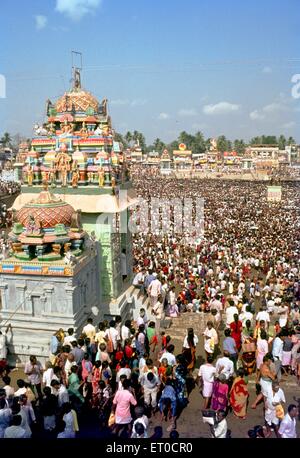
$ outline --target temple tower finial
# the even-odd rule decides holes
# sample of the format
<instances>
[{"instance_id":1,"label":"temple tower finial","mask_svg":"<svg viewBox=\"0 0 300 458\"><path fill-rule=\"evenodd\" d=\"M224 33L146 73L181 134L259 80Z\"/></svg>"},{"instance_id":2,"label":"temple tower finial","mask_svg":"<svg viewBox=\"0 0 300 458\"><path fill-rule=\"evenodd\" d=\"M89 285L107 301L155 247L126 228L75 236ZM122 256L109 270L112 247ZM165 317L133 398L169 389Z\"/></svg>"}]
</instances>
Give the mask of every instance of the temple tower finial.
<instances>
[{"instance_id":1,"label":"temple tower finial","mask_svg":"<svg viewBox=\"0 0 300 458\"><path fill-rule=\"evenodd\" d=\"M72 51L72 90L77 90L81 89L81 80L82 60L82 53L77 51ZM80 65L78 65L78 61L76 64L75 60L79 61Z\"/></svg>"}]
</instances>

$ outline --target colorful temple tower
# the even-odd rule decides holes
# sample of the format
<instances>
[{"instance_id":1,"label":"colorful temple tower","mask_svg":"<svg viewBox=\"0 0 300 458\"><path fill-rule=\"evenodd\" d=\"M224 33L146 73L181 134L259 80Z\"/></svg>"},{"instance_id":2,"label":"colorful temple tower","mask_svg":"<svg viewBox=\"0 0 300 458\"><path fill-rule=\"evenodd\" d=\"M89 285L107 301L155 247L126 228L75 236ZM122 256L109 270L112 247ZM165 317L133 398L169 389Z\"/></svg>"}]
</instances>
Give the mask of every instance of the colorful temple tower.
<instances>
[{"instance_id":1,"label":"colorful temple tower","mask_svg":"<svg viewBox=\"0 0 300 458\"><path fill-rule=\"evenodd\" d=\"M62 266L56 266L64 255L64 245L70 243L73 251L72 256L81 256L79 239L62 227L68 228L69 221L63 220L52 221L50 227L41 225L42 235L32 249L32 244L28 242L24 230L30 222L27 210L34 206L47 205L47 213L52 212L58 217L57 210L67 209L80 215L80 222L83 233L91 236L96 245L95 267L93 271L96 276L97 306L101 317L116 313L116 300L127 287L123 282L124 264L127 275L127 280L131 278L132 267L131 246L131 235L127 228L130 207L134 202L135 198L121 144L115 141L106 98L100 103L92 94L82 88L80 71L75 67L72 88L54 103L48 100L46 104L47 119L43 125L35 125L34 129L35 133L28 148L22 147L15 166L15 174L21 182L21 193L17 198L13 206L16 213L15 227L21 234L13 232L18 238L14 240L13 262L0 265L2 296L8 293L2 276L15 275L34 275L37 271L48 285L50 275L69 277L66 273L62 274ZM49 202L40 203L41 195L44 200L46 191ZM90 304L86 304L85 317L90 311ZM22 216L25 211L27 217L26 221ZM54 241L54 234L61 237ZM68 286L72 288L72 282L68 281ZM50 263L47 271L45 263ZM16 301L14 308L18 306L16 293ZM68 233L56 233L61 230ZM49 250L48 242L52 244ZM59 258L55 258L55 252ZM70 240L65 239L70 236Z\"/></svg>"}]
</instances>

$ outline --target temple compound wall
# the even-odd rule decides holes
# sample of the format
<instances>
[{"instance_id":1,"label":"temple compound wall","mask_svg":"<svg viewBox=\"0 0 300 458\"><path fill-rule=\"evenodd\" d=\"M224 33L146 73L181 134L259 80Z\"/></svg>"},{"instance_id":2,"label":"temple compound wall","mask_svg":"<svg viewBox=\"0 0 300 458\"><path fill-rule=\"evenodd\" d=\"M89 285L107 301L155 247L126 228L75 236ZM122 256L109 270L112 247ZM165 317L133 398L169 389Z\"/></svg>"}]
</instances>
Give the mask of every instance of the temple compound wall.
<instances>
[{"instance_id":1,"label":"temple compound wall","mask_svg":"<svg viewBox=\"0 0 300 458\"><path fill-rule=\"evenodd\" d=\"M81 330L86 322L87 317L92 315L91 308L100 306L99 301L100 295L97 255L95 251L84 258L73 268L60 265L56 266L52 264L48 268L48 275L45 275L45 266L43 266L43 275L32 275L33 270L37 270L42 267L32 265L28 266L28 274L4 273L10 269L12 272L17 268L13 262L2 263L2 272L0 278L0 284L2 308L0 312L2 323L11 323L12 327L11 335L8 337L9 361L12 365L21 364L27 361L29 356L33 354L37 356L40 361L44 362L49 359L51 335L61 327L65 329L72 327L76 330ZM26 271L26 264L21 267Z\"/></svg>"}]
</instances>

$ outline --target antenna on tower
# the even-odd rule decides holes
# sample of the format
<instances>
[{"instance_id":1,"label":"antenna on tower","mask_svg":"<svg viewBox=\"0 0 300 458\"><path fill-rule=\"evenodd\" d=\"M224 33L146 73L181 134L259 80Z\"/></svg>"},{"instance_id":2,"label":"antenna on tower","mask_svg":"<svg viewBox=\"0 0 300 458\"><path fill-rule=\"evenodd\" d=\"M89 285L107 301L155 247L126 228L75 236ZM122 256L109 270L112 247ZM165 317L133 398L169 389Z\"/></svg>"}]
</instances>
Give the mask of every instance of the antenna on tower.
<instances>
[{"instance_id":1,"label":"antenna on tower","mask_svg":"<svg viewBox=\"0 0 300 458\"><path fill-rule=\"evenodd\" d=\"M82 53L77 51L73 51L71 52L72 60L72 80L71 78L72 84L72 90L76 90L81 88L81 73L80 73L82 69Z\"/></svg>"}]
</instances>

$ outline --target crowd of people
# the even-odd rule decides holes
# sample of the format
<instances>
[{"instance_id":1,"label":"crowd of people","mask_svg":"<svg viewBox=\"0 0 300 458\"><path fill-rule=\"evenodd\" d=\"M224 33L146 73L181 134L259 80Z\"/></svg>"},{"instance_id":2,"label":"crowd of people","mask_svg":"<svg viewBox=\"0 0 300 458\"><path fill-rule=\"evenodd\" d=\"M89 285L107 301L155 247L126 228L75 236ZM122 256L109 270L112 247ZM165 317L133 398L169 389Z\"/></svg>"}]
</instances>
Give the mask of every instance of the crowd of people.
<instances>
[{"instance_id":1,"label":"crowd of people","mask_svg":"<svg viewBox=\"0 0 300 458\"><path fill-rule=\"evenodd\" d=\"M299 315L300 296L299 275L299 209L300 189L298 184L283 184L283 197L281 202L276 204L268 202L266 184L257 182L214 182L210 180L162 178L154 173L149 178L146 171L140 170L133 173L138 196L147 201L150 208L156 198L169 199L171 208L170 228L167 233L140 232L135 237L134 249L136 273L134 285L149 293L152 306L157 301L163 304L161 312L174 318L183 313L197 313L206 315L203 352L209 360L200 367L199 377L203 385L204 406L227 411L229 406L237 417L245 418L249 394L244 377L256 373L258 396L252 407L263 401L265 405L266 437L271 433L269 426L279 435L278 421L274 420L274 401L270 402L273 379L275 393L281 380L281 374L294 376L298 383L300 375L300 338ZM172 206L172 199L176 197L181 199L204 197L204 237L198 238L192 234L176 234L174 230L176 221L180 216ZM149 279L154 272L161 284L158 298L156 285L153 299ZM225 382L219 370L220 365L231 366ZM155 226L164 228L162 211ZM268 364L272 368L267 381L263 374ZM221 350L224 355L213 364ZM140 212L137 224L142 224ZM196 345L191 345L195 354ZM216 398L224 400L218 404ZM273 423L268 418L273 415Z\"/></svg>"},{"instance_id":2,"label":"crowd of people","mask_svg":"<svg viewBox=\"0 0 300 458\"><path fill-rule=\"evenodd\" d=\"M167 424L167 433L178 438L178 424L181 413L188 408L192 390L200 391L202 398L198 399L203 419L209 424L211 437L221 438L230 436L227 419L231 414L240 422L259 406L263 406L262 424L249 429L248 437L296 437L297 403L286 405L284 381L288 378L300 384L300 344L299 221L300 188L295 184L284 184L282 201L276 204L268 202L265 184L256 182L226 182L209 180L162 178L157 173L135 169L132 177L138 196L146 200L151 211L152 199L204 198L204 234L200 237L191 230L185 234L175 232L177 210L172 208L168 232L158 230L164 214L157 212L156 231L137 231L133 238L134 275L132 284L148 298L148 307L140 308L138 320L124 320L119 315L110 321L101 321L96 328L91 317L81 331L59 329L51 338L49 359L44 366L32 355L25 367L25 377L17 381L18 390L14 392L8 371L2 373L4 385L0 392L0 434L4 437L46 436L59 438L80 436L88 424L90 429L96 428L98 435L139 438L150 437L150 424ZM178 323L183 315L192 316L195 326L202 320L204 324L202 335L196 335L192 326L186 330L186 335L181 343L165 325L165 316ZM256 383L255 397L249 405L251 379ZM142 227L141 212L136 212L137 225ZM191 209L191 220L195 215L195 208Z\"/></svg>"}]
</instances>

